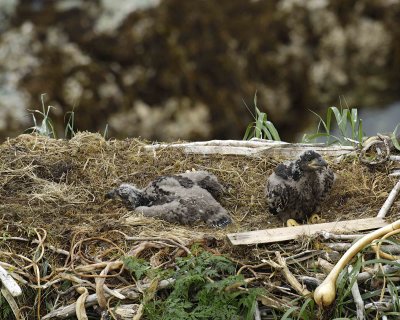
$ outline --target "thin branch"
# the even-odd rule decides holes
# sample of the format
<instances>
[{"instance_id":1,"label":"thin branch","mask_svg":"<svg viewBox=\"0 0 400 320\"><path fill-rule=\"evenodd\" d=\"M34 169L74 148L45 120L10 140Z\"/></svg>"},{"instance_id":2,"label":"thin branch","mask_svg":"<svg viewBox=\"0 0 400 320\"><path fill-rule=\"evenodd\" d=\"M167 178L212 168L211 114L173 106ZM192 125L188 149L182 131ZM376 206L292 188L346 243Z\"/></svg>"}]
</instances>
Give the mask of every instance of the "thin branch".
<instances>
[{"instance_id":1,"label":"thin branch","mask_svg":"<svg viewBox=\"0 0 400 320\"><path fill-rule=\"evenodd\" d=\"M380 210L377 216L377 217L382 218L384 218L387 214L395 199L400 190L400 180L399 180L390 193L384 204Z\"/></svg>"},{"instance_id":2,"label":"thin branch","mask_svg":"<svg viewBox=\"0 0 400 320\"><path fill-rule=\"evenodd\" d=\"M357 320L365 320L364 306L364 302L361 296L358 285L357 280L357 278L354 282L353 286L351 288L352 295L356 306L356 310ZM354 268L350 265L349 265L348 270L348 271L350 274L353 269Z\"/></svg>"},{"instance_id":3,"label":"thin branch","mask_svg":"<svg viewBox=\"0 0 400 320\"><path fill-rule=\"evenodd\" d=\"M282 272L286 279L289 283L295 290L297 292L303 296L307 296L311 295L311 292L300 283L294 276L287 267L285 259L284 260L278 251L275 254L277 258L278 263Z\"/></svg>"}]
</instances>

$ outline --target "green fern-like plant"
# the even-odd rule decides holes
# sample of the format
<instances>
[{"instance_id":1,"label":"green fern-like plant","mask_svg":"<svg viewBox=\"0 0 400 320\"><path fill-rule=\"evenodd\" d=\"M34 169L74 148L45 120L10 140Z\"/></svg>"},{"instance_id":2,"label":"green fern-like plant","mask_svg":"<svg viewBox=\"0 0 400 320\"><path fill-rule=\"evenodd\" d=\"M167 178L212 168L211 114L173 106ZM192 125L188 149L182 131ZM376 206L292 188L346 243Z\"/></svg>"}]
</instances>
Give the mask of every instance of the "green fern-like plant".
<instances>
[{"instance_id":1,"label":"green fern-like plant","mask_svg":"<svg viewBox=\"0 0 400 320\"><path fill-rule=\"evenodd\" d=\"M244 319L248 320L253 319L257 296L264 293L264 290L250 288L246 291L230 291L224 290L230 285L239 283L245 286L244 278L235 274L236 267L230 260L222 256L216 256L202 250L200 253L185 258L177 259L177 269L171 276L176 279L173 289L167 293L166 299L157 299L150 302L145 305L145 311L148 319L178 320L195 319L206 319L225 320Z\"/></svg>"},{"instance_id":2,"label":"green fern-like plant","mask_svg":"<svg viewBox=\"0 0 400 320\"><path fill-rule=\"evenodd\" d=\"M140 259L135 257L127 256L122 259L124 264L124 267L132 273L136 280L138 280L142 279L144 275L146 275L147 272L150 268L150 264L146 261L144 259Z\"/></svg>"}]
</instances>

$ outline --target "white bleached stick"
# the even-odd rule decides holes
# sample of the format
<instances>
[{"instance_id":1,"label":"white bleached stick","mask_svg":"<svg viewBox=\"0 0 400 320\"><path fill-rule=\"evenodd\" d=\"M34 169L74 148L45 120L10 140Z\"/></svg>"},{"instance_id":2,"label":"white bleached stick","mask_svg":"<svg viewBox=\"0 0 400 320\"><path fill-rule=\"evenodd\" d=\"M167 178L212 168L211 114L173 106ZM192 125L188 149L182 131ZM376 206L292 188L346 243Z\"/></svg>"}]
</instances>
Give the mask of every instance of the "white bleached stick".
<instances>
[{"instance_id":1,"label":"white bleached stick","mask_svg":"<svg viewBox=\"0 0 400 320\"><path fill-rule=\"evenodd\" d=\"M20 287L17 283L12 277L4 268L0 266L0 281L4 286L11 294L14 297L16 297L22 294L22 291Z\"/></svg>"},{"instance_id":2,"label":"white bleached stick","mask_svg":"<svg viewBox=\"0 0 400 320\"><path fill-rule=\"evenodd\" d=\"M399 180L390 193L384 204L380 210L377 216L379 218L384 218L388 212L394 201L396 197L400 190L400 180Z\"/></svg>"},{"instance_id":3,"label":"white bleached stick","mask_svg":"<svg viewBox=\"0 0 400 320\"><path fill-rule=\"evenodd\" d=\"M364 309L365 311L364 302L361 296L358 285L357 280L355 280L353 285L351 289L352 295L356 306L356 310L357 320L365 320L365 314ZM353 269L353 267L350 265L348 268L349 274Z\"/></svg>"}]
</instances>

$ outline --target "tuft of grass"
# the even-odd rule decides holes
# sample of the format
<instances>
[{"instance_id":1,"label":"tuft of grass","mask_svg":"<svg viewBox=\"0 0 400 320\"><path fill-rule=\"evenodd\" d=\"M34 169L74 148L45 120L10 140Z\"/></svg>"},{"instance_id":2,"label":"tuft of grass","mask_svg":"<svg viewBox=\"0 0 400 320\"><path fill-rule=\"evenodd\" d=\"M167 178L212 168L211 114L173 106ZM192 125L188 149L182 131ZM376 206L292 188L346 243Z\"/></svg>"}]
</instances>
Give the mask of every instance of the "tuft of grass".
<instances>
[{"instance_id":1,"label":"tuft of grass","mask_svg":"<svg viewBox=\"0 0 400 320\"><path fill-rule=\"evenodd\" d=\"M49 115L51 108L55 108L51 106L45 107L44 100L45 94L41 94L42 110L42 111L37 110L33 110L31 114L33 119L34 124L32 127L28 128L28 131L44 136L51 138L56 138L56 133L51 119ZM42 119L40 120L36 118L36 115L40 116Z\"/></svg>"},{"instance_id":2,"label":"tuft of grass","mask_svg":"<svg viewBox=\"0 0 400 320\"><path fill-rule=\"evenodd\" d=\"M260 111L257 105L257 93L255 93L254 100L254 104L255 114L253 114L244 101L246 107L249 111L254 119L254 122L249 123L246 130L244 135L243 140L249 140L252 138L256 138L267 139L277 141L281 141L279 134L274 125L271 121L269 121L266 113Z\"/></svg>"},{"instance_id":3,"label":"tuft of grass","mask_svg":"<svg viewBox=\"0 0 400 320\"><path fill-rule=\"evenodd\" d=\"M316 133L310 134L305 134L303 137L303 141L307 143L314 141L319 138L326 138L325 142L327 145L337 143L341 145L361 145L364 136L362 119L359 118L357 108L339 108L332 106L334 107L328 107L325 120L318 114L312 111L320 120L317 129ZM334 122L333 119L335 120L340 135L336 136L332 134Z\"/></svg>"}]
</instances>

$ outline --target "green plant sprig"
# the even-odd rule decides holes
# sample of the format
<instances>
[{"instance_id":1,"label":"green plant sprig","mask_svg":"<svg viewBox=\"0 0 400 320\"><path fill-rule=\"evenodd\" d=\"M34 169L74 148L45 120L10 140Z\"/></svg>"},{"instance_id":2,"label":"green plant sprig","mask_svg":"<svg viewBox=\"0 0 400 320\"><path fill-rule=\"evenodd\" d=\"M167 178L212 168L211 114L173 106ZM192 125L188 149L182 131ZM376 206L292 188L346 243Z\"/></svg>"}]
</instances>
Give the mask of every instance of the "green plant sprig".
<instances>
[{"instance_id":1,"label":"green plant sprig","mask_svg":"<svg viewBox=\"0 0 400 320\"><path fill-rule=\"evenodd\" d=\"M319 122L316 133L310 134L305 134L303 137L303 141L307 143L314 141L318 138L326 138L326 144L330 145L331 144L337 143L341 145L361 145L364 137L362 119L359 118L357 108L344 108L339 109L333 106L334 107L328 107L325 120L318 114L313 111L310 111L319 118ZM336 136L332 134L333 126L333 116L339 131L340 135ZM323 131L321 133L321 126Z\"/></svg>"},{"instance_id":2,"label":"green plant sprig","mask_svg":"<svg viewBox=\"0 0 400 320\"><path fill-rule=\"evenodd\" d=\"M243 140L249 140L253 138L267 139L277 141L281 141L279 134L273 123L269 121L266 113L260 111L257 105L257 92L254 97L254 102L255 114L253 114L244 101L246 107L252 115L255 121L250 123L247 127L244 135Z\"/></svg>"}]
</instances>

